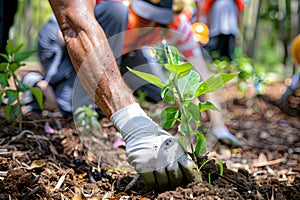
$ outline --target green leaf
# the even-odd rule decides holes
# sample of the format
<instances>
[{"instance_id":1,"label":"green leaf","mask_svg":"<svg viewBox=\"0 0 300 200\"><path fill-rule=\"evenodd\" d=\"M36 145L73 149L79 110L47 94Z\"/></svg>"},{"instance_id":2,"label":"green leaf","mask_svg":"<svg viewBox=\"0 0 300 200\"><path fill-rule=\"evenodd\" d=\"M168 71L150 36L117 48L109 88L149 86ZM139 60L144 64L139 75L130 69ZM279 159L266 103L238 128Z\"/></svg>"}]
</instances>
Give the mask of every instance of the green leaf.
<instances>
[{"instance_id":1,"label":"green leaf","mask_svg":"<svg viewBox=\"0 0 300 200\"><path fill-rule=\"evenodd\" d=\"M182 146L185 152L188 152L187 145L187 143L185 137L179 137L178 139L178 143Z\"/></svg>"},{"instance_id":2,"label":"green leaf","mask_svg":"<svg viewBox=\"0 0 300 200\"><path fill-rule=\"evenodd\" d=\"M78 121L82 121L83 120L84 121L86 117L86 116L85 112L80 112L77 116ZM83 124L81 122L78 124Z\"/></svg>"},{"instance_id":3,"label":"green leaf","mask_svg":"<svg viewBox=\"0 0 300 200\"><path fill-rule=\"evenodd\" d=\"M224 169L224 168L222 160L221 160L218 158L216 158L217 161L219 165L220 170L220 174L222 177Z\"/></svg>"},{"instance_id":4,"label":"green leaf","mask_svg":"<svg viewBox=\"0 0 300 200\"><path fill-rule=\"evenodd\" d=\"M0 72L5 72L7 69L8 63L7 62L3 62L1 63L0 64Z\"/></svg>"},{"instance_id":5,"label":"green leaf","mask_svg":"<svg viewBox=\"0 0 300 200\"><path fill-rule=\"evenodd\" d=\"M9 55L13 55L15 52L15 48L11 40L7 40L6 51Z\"/></svg>"},{"instance_id":6,"label":"green leaf","mask_svg":"<svg viewBox=\"0 0 300 200\"><path fill-rule=\"evenodd\" d=\"M22 92L24 92L30 89L30 85L29 87L28 85L23 83L19 80L17 79L16 75L13 76L16 78L14 78L16 81L18 85L18 90Z\"/></svg>"},{"instance_id":7,"label":"green leaf","mask_svg":"<svg viewBox=\"0 0 300 200\"><path fill-rule=\"evenodd\" d=\"M198 106L191 102L188 104L187 111L191 114L192 118L196 121L199 121L201 117L201 114L198 108Z\"/></svg>"},{"instance_id":8,"label":"green leaf","mask_svg":"<svg viewBox=\"0 0 300 200\"><path fill-rule=\"evenodd\" d=\"M32 51L28 51L17 53L15 54L14 61L17 62L23 61L38 51L34 50L30 50Z\"/></svg>"},{"instance_id":9,"label":"green leaf","mask_svg":"<svg viewBox=\"0 0 300 200\"><path fill-rule=\"evenodd\" d=\"M11 118L11 114L12 106L7 104L6 106L5 104L4 111L5 115L8 120Z\"/></svg>"},{"instance_id":10,"label":"green leaf","mask_svg":"<svg viewBox=\"0 0 300 200\"><path fill-rule=\"evenodd\" d=\"M175 102L175 97L173 91L169 88L171 87L167 85L162 89L161 94L161 96L163 100L167 103L174 104Z\"/></svg>"},{"instance_id":11,"label":"green leaf","mask_svg":"<svg viewBox=\"0 0 300 200\"><path fill-rule=\"evenodd\" d=\"M11 73L15 73L15 71L21 66L20 63L14 62L8 65L10 66L8 67L9 71L13 72Z\"/></svg>"},{"instance_id":12,"label":"green leaf","mask_svg":"<svg viewBox=\"0 0 300 200\"><path fill-rule=\"evenodd\" d=\"M128 70L139 77L149 82L150 83L159 87L162 88L165 86L162 82L161 79L151 74L145 73L146 72L142 72L129 68L128 66L127 68Z\"/></svg>"},{"instance_id":13,"label":"green leaf","mask_svg":"<svg viewBox=\"0 0 300 200\"><path fill-rule=\"evenodd\" d=\"M98 130L99 132L100 128L100 124L97 118L95 117L91 117L91 122L93 129Z\"/></svg>"},{"instance_id":14,"label":"green leaf","mask_svg":"<svg viewBox=\"0 0 300 200\"><path fill-rule=\"evenodd\" d=\"M168 62L171 65L177 65L179 62L179 55L180 55L176 47L172 46L167 46L165 50L166 56L167 54Z\"/></svg>"},{"instance_id":15,"label":"green leaf","mask_svg":"<svg viewBox=\"0 0 300 200\"><path fill-rule=\"evenodd\" d=\"M192 127L190 126L191 125L185 122L181 122L178 127L178 130L184 134L189 137L191 134Z\"/></svg>"},{"instance_id":16,"label":"green leaf","mask_svg":"<svg viewBox=\"0 0 300 200\"><path fill-rule=\"evenodd\" d=\"M191 70L189 74L188 75L177 80L177 85L179 89L180 93L186 101L187 100L192 100L194 97L195 99L195 93L197 90L200 84L200 75L196 72L192 70Z\"/></svg>"},{"instance_id":17,"label":"green leaf","mask_svg":"<svg viewBox=\"0 0 300 200\"><path fill-rule=\"evenodd\" d=\"M17 117L22 115L21 104L22 103L16 103L16 104L12 106L11 113L11 118L17 118Z\"/></svg>"},{"instance_id":18,"label":"green leaf","mask_svg":"<svg viewBox=\"0 0 300 200\"><path fill-rule=\"evenodd\" d=\"M6 89L6 98L8 98L8 100L7 104L10 104L17 100L19 95L19 92L15 90L8 89L7 91Z\"/></svg>"},{"instance_id":19,"label":"green leaf","mask_svg":"<svg viewBox=\"0 0 300 200\"><path fill-rule=\"evenodd\" d=\"M205 155L206 151L206 139L204 135L205 134L201 134L203 133L197 131L196 133L197 141L196 147L195 149L195 153L197 157L204 155Z\"/></svg>"},{"instance_id":20,"label":"green leaf","mask_svg":"<svg viewBox=\"0 0 300 200\"><path fill-rule=\"evenodd\" d=\"M9 85L8 81L9 77L8 73L0 73L0 85L2 89L8 87Z\"/></svg>"},{"instance_id":21,"label":"green leaf","mask_svg":"<svg viewBox=\"0 0 300 200\"><path fill-rule=\"evenodd\" d=\"M221 112L220 111L213 103L209 102L205 101L207 102L200 102L198 105L200 112L203 112L207 110L213 110L217 111Z\"/></svg>"},{"instance_id":22,"label":"green leaf","mask_svg":"<svg viewBox=\"0 0 300 200\"><path fill-rule=\"evenodd\" d=\"M81 106L79 107L75 110L74 114L76 117L79 113L84 112L84 108L85 107Z\"/></svg>"},{"instance_id":23,"label":"green leaf","mask_svg":"<svg viewBox=\"0 0 300 200\"><path fill-rule=\"evenodd\" d=\"M33 94L35 97L41 110L43 110L43 95L40 89L36 87L33 87L29 89Z\"/></svg>"},{"instance_id":24,"label":"green leaf","mask_svg":"<svg viewBox=\"0 0 300 200\"><path fill-rule=\"evenodd\" d=\"M1 58L2 56L8 63L9 59L8 56L5 54L0 53Z\"/></svg>"},{"instance_id":25,"label":"green leaf","mask_svg":"<svg viewBox=\"0 0 300 200\"><path fill-rule=\"evenodd\" d=\"M172 127L173 127L177 120L180 116L180 110L179 112L176 108L172 107L168 107L166 108L161 112L160 117L160 123L163 128L168 129Z\"/></svg>"},{"instance_id":26,"label":"green leaf","mask_svg":"<svg viewBox=\"0 0 300 200\"><path fill-rule=\"evenodd\" d=\"M16 53L20 51L18 50L22 49L20 48L23 47L23 44L21 44L16 47L14 52Z\"/></svg>"},{"instance_id":27,"label":"green leaf","mask_svg":"<svg viewBox=\"0 0 300 200\"><path fill-rule=\"evenodd\" d=\"M237 73L233 74L229 74L222 73L214 75L211 76L206 80L201 83L197 90L195 95L198 96L205 94L205 93L214 92L221 88L225 83L231 80L239 74Z\"/></svg>"},{"instance_id":28,"label":"green leaf","mask_svg":"<svg viewBox=\"0 0 300 200\"><path fill-rule=\"evenodd\" d=\"M192 67L193 69L193 65L192 64L187 62L182 62L184 63L176 64L166 64L164 65L167 70L177 75L186 76L189 72Z\"/></svg>"}]
</instances>

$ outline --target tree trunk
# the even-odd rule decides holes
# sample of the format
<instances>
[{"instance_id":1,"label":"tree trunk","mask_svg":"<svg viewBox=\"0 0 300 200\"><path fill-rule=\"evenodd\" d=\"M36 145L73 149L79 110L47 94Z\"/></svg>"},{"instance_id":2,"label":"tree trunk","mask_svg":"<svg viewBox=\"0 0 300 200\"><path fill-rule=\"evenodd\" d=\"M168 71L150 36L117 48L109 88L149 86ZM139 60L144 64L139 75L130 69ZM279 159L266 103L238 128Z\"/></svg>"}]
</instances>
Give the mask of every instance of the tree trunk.
<instances>
[{"instance_id":1,"label":"tree trunk","mask_svg":"<svg viewBox=\"0 0 300 200\"><path fill-rule=\"evenodd\" d=\"M27 49L32 49L32 35L31 31L32 25L32 15L31 0L27 0L26 2L25 11L25 22L26 26L24 27L25 29L27 43Z\"/></svg>"}]
</instances>

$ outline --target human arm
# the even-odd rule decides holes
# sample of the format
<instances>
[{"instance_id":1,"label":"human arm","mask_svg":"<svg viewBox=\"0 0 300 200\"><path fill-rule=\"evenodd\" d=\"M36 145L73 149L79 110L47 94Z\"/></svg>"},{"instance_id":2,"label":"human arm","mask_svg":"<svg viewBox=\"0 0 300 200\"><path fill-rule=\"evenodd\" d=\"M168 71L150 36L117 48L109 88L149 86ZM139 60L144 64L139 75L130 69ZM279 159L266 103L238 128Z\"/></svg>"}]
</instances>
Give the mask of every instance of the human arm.
<instances>
[{"instance_id":1,"label":"human arm","mask_svg":"<svg viewBox=\"0 0 300 200\"><path fill-rule=\"evenodd\" d=\"M87 92L108 118L117 110L136 102L130 91L122 79L119 70L104 33L94 16L94 12L95 0L78 1L67 0L61 1L49 0L50 4L55 14L60 26L68 51L70 57L75 70L83 86Z\"/></svg>"},{"instance_id":2,"label":"human arm","mask_svg":"<svg viewBox=\"0 0 300 200\"><path fill-rule=\"evenodd\" d=\"M146 113L140 108L131 92L123 81L107 40L103 31L95 19L94 14L94 0L49 0L58 21L66 43L71 60L79 78L84 88L99 107L121 132L126 142L126 150L129 162L142 177L147 186L151 188L156 186L160 189L164 189L165 187L179 185L184 179L184 173L190 182L200 180L201 176L195 166L195 164L186 154L175 138L162 129L148 117ZM158 176L161 179L154 179ZM174 177L169 179L168 176ZM171 139L172 143L168 143Z\"/></svg>"}]
</instances>

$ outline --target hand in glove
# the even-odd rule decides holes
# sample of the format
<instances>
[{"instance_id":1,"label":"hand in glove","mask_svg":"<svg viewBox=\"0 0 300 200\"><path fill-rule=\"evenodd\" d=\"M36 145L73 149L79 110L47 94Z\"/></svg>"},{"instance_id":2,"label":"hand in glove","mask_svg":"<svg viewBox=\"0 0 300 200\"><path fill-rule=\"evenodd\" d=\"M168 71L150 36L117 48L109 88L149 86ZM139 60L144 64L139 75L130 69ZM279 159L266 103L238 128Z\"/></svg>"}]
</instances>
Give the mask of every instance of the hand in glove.
<instances>
[{"instance_id":1,"label":"hand in glove","mask_svg":"<svg viewBox=\"0 0 300 200\"><path fill-rule=\"evenodd\" d=\"M146 114L137 103L135 103L123 108L112 115L110 119L121 133L126 143L127 160L136 170L141 176L148 189L152 189L156 187L160 190L163 190L171 187L180 185L186 178L189 181L201 181L201 175L192 159L188 156L175 137L166 132L153 121Z\"/></svg>"},{"instance_id":2,"label":"hand in glove","mask_svg":"<svg viewBox=\"0 0 300 200\"><path fill-rule=\"evenodd\" d=\"M244 146L244 143L237 138L229 132L227 128L224 126L215 126L217 127L213 127L211 131L214 136L226 143L230 145L237 146Z\"/></svg>"}]
</instances>

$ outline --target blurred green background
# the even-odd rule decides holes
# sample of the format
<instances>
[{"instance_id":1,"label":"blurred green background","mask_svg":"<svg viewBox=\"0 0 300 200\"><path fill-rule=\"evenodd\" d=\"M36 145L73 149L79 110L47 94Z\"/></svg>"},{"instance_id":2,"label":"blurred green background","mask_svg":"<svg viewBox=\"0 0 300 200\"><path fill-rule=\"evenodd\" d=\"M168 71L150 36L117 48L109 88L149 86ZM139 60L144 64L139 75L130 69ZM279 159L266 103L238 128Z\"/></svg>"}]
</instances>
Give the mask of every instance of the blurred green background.
<instances>
[{"instance_id":1,"label":"blurred green background","mask_svg":"<svg viewBox=\"0 0 300 200\"><path fill-rule=\"evenodd\" d=\"M238 39L237 51L240 56L244 56L251 59L252 64L256 68L262 68L268 72L274 72L278 75L283 78L291 76L292 70L292 64L289 52L289 46L293 38L299 33L300 25L300 0L270 0L266 1L260 0L246 0L246 9L243 18L243 25L240 36ZM23 44L25 49L30 50L36 49L38 33L43 24L49 19L52 12L48 1L34 0L19 0L18 10L15 19L14 25L10 31L10 38L17 44ZM36 55L30 58L31 61L38 61Z\"/></svg>"}]
</instances>

